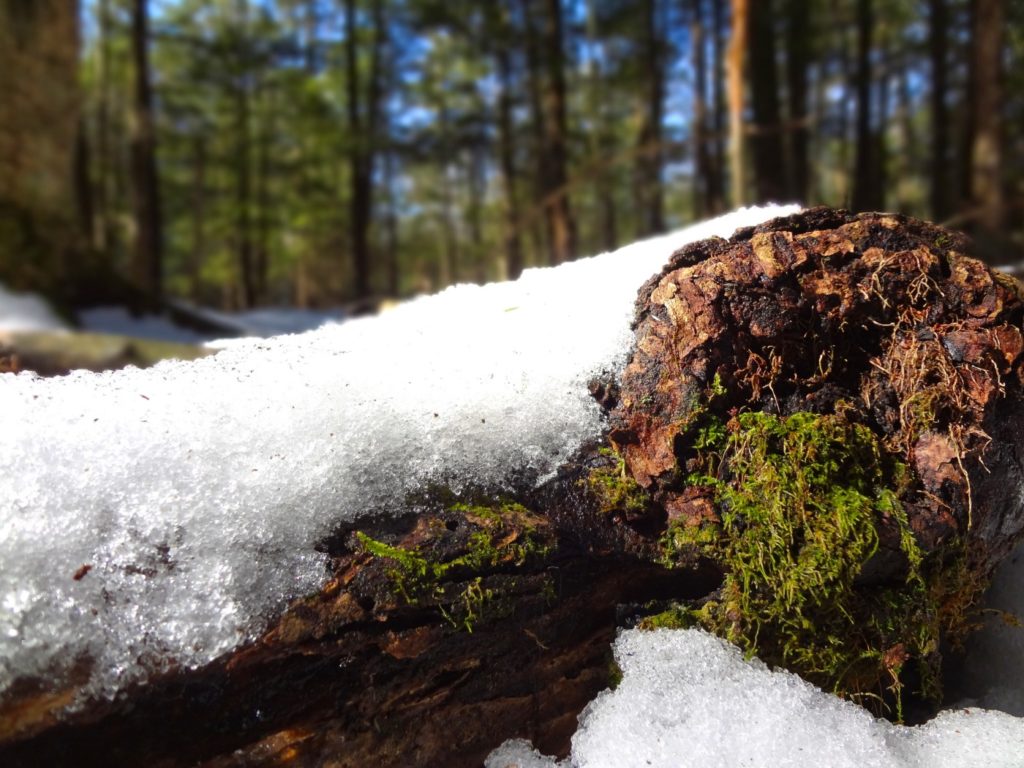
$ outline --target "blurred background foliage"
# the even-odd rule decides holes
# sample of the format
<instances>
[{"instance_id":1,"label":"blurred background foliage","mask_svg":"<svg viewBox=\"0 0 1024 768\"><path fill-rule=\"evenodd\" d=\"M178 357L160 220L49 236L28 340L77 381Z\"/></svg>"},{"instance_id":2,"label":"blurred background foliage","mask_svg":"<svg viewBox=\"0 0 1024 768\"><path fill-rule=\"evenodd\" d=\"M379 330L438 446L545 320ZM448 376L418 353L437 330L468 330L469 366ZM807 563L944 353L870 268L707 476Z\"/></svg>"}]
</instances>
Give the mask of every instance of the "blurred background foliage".
<instances>
[{"instance_id":1,"label":"blurred background foliage","mask_svg":"<svg viewBox=\"0 0 1024 768\"><path fill-rule=\"evenodd\" d=\"M736 206L774 200L900 211L969 229L995 264L1019 260L1024 206L1024 3L1013 0L87 0L0 0L0 284L45 294L68 315L83 307L111 302L159 306L170 298L230 310L272 305L315 307L362 304L434 290L459 281L487 281L608 249Z\"/></svg>"}]
</instances>

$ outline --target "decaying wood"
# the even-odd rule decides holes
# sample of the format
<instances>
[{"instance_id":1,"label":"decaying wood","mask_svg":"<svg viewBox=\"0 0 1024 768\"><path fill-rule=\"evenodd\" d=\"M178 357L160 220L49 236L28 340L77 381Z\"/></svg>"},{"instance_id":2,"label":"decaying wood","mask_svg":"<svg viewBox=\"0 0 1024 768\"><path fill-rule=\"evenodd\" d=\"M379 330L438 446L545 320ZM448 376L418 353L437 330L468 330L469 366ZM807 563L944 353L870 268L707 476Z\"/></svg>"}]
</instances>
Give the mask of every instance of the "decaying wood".
<instances>
[{"instance_id":1,"label":"decaying wood","mask_svg":"<svg viewBox=\"0 0 1024 768\"><path fill-rule=\"evenodd\" d=\"M815 210L684 248L640 291L636 326L637 348L621 382L593 382L592 393L611 412L609 437L622 459L607 451L607 442L587 446L545 486L500 498L480 492L455 500L436 489L410 501L410 515L397 521L370 520L339 531L321 545L331 558L333 577L318 594L296 601L258 640L199 670L172 670L112 702L95 703L71 715L63 709L76 693L25 680L0 706L0 765L416 766L479 765L488 752L509 737L523 736L547 753L565 754L581 707L610 682L609 644L617 628L654 601L699 599L719 587L722 573L711 561L666 568L660 540L670 522L716 516L713 498L682 481L690 449L681 437L694 404L716 379L722 392L712 405L725 418L741 409L778 413L850 411L911 465L916 477L903 491L911 527L926 552L956 534L969 537L977 554L971 566L984 576L1011 547L1022 528L1020 447L1024 307L1018 285L969 258L970 244L960 236L900 216ZM631 476L647 493L639 503L603 496L592 479Z\"/></svg>"}]
</instances>

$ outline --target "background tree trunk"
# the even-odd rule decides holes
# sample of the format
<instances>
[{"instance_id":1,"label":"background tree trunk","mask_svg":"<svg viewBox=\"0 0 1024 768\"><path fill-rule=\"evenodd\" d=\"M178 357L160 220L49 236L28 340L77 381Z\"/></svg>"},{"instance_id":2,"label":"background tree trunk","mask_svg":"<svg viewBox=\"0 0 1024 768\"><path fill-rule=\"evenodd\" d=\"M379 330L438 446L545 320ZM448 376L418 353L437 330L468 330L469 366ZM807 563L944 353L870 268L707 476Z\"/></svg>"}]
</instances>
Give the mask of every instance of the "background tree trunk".
<instances>
[{"instance_id":1,"label":"background tree trunk","mask_svg":"<svg viewBox=\"0 0 1024 768\"><path fill-rule=\"evenodd\" d=\"M949 143L947 97L947 54L948 18L946 0L929 0L928 35L928 45L931 74L930 105L931 146L929 192L931 215L936 221L942 221L948 216L950 209L950 198L948 165L949 161Z\"/></svg>"},{"instance_id":2,"label":"background tree trunk","mask_svg":"<svg viewBox=\"0 0 1024 768\"><path fill-rule=\"evenodd\" d=\"M732 32L727 58L728 97L729 105L729 148L732 205L737 206L743 205L747 200L744 144L745 144L743 115L744 101L744 58L747 45L748 9L748 0L732 0Z\"/></svg>"},{"instance_id":3,"label":"background tree trunk","mask_svg":"<svg viewBox=\"0 0 1024 768\"><path fill-rule=\"evenodd\" d=\"M663 192L661 175L662 171L662 133L664 90L663 51L664 43L659 32L657 15L658 5L657 0L641 0L641 26L640 49L642 57L644 100L641 107L641 117L637 143L637 154L634 169L634 197L637 206L638 236L646 236L664 231Z\"/></svg>"},{"instance_id":4,"label":"background tree trunk","mask_svg":"<svg viewBox=\"0 0 1024 768\"><path fill-rule=\"evenodd\" d=\"M543 46L546 75L542 99L545 115L544 123L546 164L548 168L546 194L554 197L547 201L551 236L551 263L555 264L570 260L576 256L577 246L576 225L568 191L568 173L565 62L561 0L543 0Z\"/></svg>"},{"instance_id":5,"label":"background tree trunk","mask_svg":"<svg viewBox=\"0 0 1024 768\"><path fill-rule=\"evenodd\" d=\"M971 7L972 29L972 46L970 86L973 94L970 189L972 205L977 206L976 221L981 227L995 233L1000 230L1005 219L1005 205L1003 185L1002 128L1001 114L1002 104L1002 41L1005 13L1003 0L972 0Z\"/></svg>"},{"instance_id":6,"label":"background tree trunk","mask_svg":"<svg viewBox=\"0 0 1024 768\"><path fill-rule=\"evenodd\" d=\"M156 134L148 48L149 44L148 0L132 0L132 56L134 68L134 119L131 143L132 191L135 216L136 234L132 273L136 286L154 299L159 299L162 292L162 227L159 183L156 160Z\"/></svg>"},{"instance_id":7,"label":"background tree trunk","mask_svg":"<svg viewBox=\"0 0 1024 768\"><path fill-rule=\"evenodd\" d=\"M856 107L855 163L853 184L852 207L859 211L875 210L880 207L875 176L875 144L872 132L872 102L871 93L872 71L871 64L872 32L874 21L872 0L857 0L856 28L857 32Z\"/></svg>"},{"instance_id":8,"label":"background tree trunk","mask_svg":"<svg viewBox=\"0 0 1024 768\"><path fill-rule=\"evenodd\" d=\"M756 202L781 202L785 196L785 173L781 118L779 104L775 40L776 36L776 16L772 0L758 0L751 5L749 17L749 46L750 56L749 75L753 121L751 127L752 135L750 141L753 161Z\"/></svg>"}]
</instances>

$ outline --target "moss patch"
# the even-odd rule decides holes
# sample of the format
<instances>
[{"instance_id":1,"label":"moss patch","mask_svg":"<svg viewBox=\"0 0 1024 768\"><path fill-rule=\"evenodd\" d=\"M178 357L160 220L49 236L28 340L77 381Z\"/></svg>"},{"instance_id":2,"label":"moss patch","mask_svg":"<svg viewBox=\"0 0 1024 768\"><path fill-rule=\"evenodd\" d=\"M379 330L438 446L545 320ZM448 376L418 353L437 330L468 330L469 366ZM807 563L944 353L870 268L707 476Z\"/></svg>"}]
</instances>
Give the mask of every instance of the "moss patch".
<instances>
[{"instance_id":1,"label":"moss patch","mask_svg":"<svg viewBox=\"0 0 1024 768\"><path fill-rule=\"evenodd\" d=\"M522 506L511 502L499 502L492 506L460 504L448 508L472 528L465 542L454 554L438 555L429 543L419 546L396 546L375 539L362 532L355 533L359 544L367 554L388 561L388 576L396 594L408 605L434 604L453 627L471 632L475 623L484 618L486 606L496 597L494 590L486 585L485 576L499 569L516 569L531 559L543 559L550 551L545 539L537 530L535 516ZM441 537L449 534L444 522L438 519L435 526Z\"/></svg>"},{"instance_id":2,"label":"moss patch","mask_svg":"<svg viewBox=\"0 0 1024 768\"><path fill-rule=\"evenodd\" d=\"M722 522L696 526L679 523L670 526L662 541L667 562L684 562L695 550L721 564L726 575L718 595L698 608L680 606L645 621L645 627L703 625L771 664L781 665L826 688L902 720L902 690L913 677L915 690L927 697L938 698L939 637L967 626L967 615L982 586L956 577L971 571L937 552L925 562L898 498L908 482L908 471L869 428L848 421L844 416L797 413L786 418L763 413L745 413L731 420L720 436L702 435L691 483L710 487ZM880 530L896 531L904 574L886 583L861 583L865 565L880 553Z\"/></svg>"}]
</instances>

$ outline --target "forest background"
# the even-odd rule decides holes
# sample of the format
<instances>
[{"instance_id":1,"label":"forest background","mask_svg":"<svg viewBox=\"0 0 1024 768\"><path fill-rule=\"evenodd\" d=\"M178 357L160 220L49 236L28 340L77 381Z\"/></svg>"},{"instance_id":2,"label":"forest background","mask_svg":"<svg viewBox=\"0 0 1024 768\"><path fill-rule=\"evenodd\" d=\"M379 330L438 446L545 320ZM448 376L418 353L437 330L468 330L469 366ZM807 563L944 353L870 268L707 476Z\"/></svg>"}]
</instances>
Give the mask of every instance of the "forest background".
<instances>
[{"instance_id":1,"label":"forest background","mask_svg":"<svg viewBox=\"0 0 1024 768\"><path fill-rule=\"evenodd\" d=\"M459 282L513 278L526 267L553 264L616 247L743 204L782 200L904 212L970 230L992 263L1015 264L1024 244L1024 2L1015 0L88 0L0 0L0 284L40 292L66 311L104 302L159 304L169 297L217 308L369 306L382 297L405 297Z\"/></svg>"}]
</instances>

